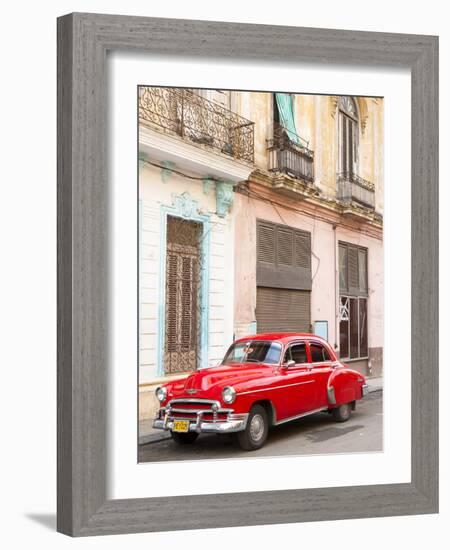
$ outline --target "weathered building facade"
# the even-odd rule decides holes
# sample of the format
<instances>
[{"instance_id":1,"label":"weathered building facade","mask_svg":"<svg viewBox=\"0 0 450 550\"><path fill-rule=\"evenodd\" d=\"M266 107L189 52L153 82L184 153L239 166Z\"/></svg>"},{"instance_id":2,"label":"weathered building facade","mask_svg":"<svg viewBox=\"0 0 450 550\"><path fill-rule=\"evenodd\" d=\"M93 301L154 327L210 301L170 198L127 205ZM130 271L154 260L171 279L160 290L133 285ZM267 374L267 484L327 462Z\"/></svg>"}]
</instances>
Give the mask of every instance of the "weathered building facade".
<instances>
[{"instance_id":1,"label":"weathered building facade","mask_svg":"<svg viewBox=\"0 0 450 550\"><path fill-rule=\"evenodd\" d=\"M382 373L383 322L383 255L382 232L383 192L383 103L381 99L204 90L189 90L144 87L140 89L139 107L140 289L140 418L150 417L154 408L153 391L160 382L219 361L234 338L255 332L282 331L313 331L326 337L344 360L368 375Z\"/></svg>"}]
</instances>

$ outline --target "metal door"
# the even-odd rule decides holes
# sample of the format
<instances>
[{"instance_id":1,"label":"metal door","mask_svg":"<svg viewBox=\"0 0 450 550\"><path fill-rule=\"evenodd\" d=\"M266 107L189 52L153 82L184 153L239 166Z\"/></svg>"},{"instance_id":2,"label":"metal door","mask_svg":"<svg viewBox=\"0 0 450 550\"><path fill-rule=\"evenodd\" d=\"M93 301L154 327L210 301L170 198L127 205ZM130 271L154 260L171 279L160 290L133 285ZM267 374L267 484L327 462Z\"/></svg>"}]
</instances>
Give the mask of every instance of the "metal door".
<instances>
[{"instance_id":1,"label":"metal door","mask_svg":"<svg viewBox=\"0 0 450 550\"><path fill-rule=\"evenodd\" d=\"M277 332L310 332L311 319L310 310L310 292L308 291L261 287L257 287L257 294L256 317L258 333Z\"/></svg>"}]
</instances>

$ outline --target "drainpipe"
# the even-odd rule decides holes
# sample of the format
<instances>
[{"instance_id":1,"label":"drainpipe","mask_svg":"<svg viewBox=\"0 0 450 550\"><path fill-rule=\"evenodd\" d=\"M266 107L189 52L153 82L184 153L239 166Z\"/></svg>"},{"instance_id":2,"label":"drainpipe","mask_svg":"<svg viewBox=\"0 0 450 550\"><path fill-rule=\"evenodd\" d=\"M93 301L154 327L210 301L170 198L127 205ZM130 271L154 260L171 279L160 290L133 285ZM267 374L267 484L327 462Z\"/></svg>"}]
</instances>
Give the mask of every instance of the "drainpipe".
<instances>
[{"instance_id":1,"label":"drainpipe","mask_svg":"<svg viewBox=\"0 0 450 550\"><path fill-rule=\"evenodd\" d=\"M337 247L336 224L333 224L332 228L334 233L334 269L334 293L335 315L335 336L334 349L337 350L337 342L338 320L338 308L337 283L338 271L337 260L337 256L336 251Z\"/></svg>"}]
</instances>

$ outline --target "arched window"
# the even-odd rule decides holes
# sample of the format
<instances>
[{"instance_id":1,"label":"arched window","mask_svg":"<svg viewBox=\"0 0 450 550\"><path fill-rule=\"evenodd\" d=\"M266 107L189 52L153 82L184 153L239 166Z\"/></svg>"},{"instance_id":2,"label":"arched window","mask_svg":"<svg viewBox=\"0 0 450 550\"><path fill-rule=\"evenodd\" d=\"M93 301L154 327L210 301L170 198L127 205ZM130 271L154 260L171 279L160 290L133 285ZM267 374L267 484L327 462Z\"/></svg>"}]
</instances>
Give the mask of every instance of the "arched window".
<instances>
[{"instance_id":1,"label":"arched window","mask_svg":"<svg viewBox=\"0 0 450 550\"><path fill-rule=\"evenodd\" d=\"M359 119L356 104L353 98L346 96L341 96L339 102L339 172L348 174L352 174L356 172L358 139L358 129Z\"/></svg>"}]
</instances>

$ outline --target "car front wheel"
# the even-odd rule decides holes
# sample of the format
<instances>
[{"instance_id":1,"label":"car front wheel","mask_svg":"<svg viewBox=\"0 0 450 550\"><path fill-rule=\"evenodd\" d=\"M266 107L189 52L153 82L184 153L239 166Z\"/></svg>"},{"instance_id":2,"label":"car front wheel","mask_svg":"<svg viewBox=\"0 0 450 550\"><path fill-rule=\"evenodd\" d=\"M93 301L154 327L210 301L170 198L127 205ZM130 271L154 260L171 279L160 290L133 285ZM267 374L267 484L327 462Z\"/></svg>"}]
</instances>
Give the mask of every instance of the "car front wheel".
<instances>
[{"instance_id":1,"label":"car front wheel","mask_svg":"<svg viewBox=\"0 0 450 550\"><path fill-rule=\"evenodd\" d=\"M198 432L191 432L183 433L175 432L171 431L171 435L173 440L178 444L184 445L189 444L191 444L195 442L198 436Z\"/></svg>"},{"instance_id":2,"label":"car front wheel","mask_svg":"<svg viewBox=\"0 0 450 550\"><path fill-rule=\"evenodd\" d=\"M267 411L260 405L254 405L251 409L248 418L245 430L242 431L235 434L236 443L244 450L249 451L257 450L263 446L267 438L269 425Z\"/></svg>"},{"instance_id":3,"label":"car front wheel","mask_svg":"<svg viewBox=\"0 0 450 550\"><path fill-rule=\"evenodd\" d=\"M332 414L335 421L339 422L343 422L347 421L350 417L352 408L350 403L347 403L332 409Z\"/></svg>"}]
</instances>

